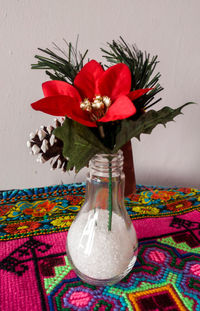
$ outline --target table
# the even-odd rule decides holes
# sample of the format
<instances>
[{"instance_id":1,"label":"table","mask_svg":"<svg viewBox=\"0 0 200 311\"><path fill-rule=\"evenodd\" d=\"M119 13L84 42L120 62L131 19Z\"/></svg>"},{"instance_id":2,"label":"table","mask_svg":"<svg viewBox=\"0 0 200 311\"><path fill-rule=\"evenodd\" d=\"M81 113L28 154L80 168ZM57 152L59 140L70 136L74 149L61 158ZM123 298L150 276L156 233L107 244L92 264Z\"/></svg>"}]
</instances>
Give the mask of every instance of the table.
<instances>
[{"instance_id":1,"label":"table","mask_svg":"<svg viewBox=\"0 0 200 311\"><path fill-rule=\"evenodd\" d=\"M137 193L125 199L127 210L134 223L139 240L139 252L136 264L130 273L119 283L113 286L99 287L92 286L82 282L76 275L70 266L66 256L65 249L67 230L84 201L85 184L60 185L40 188L6 191L0 193L0 281L0 311L80 310L78 311L88 310L100 311L107 310L135 310L150 311L200 310L200 191L192 188L168 188L137 185Z\"/></svg>"}]
</instances>

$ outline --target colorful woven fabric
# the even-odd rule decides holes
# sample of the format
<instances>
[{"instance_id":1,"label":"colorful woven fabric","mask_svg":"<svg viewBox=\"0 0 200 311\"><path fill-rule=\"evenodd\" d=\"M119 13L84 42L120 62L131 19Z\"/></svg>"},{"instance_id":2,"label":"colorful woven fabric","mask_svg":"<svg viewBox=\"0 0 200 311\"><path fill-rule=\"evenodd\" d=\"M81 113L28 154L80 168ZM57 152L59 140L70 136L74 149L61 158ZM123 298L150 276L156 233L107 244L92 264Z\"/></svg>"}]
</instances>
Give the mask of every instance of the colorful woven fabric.
<instances>
[{"instance_id":1,"label":"colorful woven fabric","mask_svg":"<svg viewBox=\"0 0 200 311\"><path fill-rule=\"evenodd\" d=\"M200 191L188 188L165 188L137 186L137 194L132 197L126 198L126 207L134 223L139 240L139 252L136 264L128 276L119 283L113 286L99 287L92 286L82 282L76 275L68 263L65 250L67 230L84 200L85 184L75 184L41 188L0 192L0 236L1 240L0 267L0 311L23 311L92 310L96 311L111 310L171 311L180 310L200 310Z\"/></svg>"}]
</instances>

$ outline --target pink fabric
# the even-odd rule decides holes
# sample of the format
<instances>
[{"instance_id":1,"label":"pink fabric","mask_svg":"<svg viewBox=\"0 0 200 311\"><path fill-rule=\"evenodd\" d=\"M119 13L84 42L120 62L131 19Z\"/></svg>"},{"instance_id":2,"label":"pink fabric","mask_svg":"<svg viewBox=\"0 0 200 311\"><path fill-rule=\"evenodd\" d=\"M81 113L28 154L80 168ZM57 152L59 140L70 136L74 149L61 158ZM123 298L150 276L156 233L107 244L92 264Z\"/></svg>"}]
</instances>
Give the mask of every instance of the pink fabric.
<instances>
[{"instance_id":1,"label":"pink fabric","mask_svg":"<svg viewBox=\"0 0 200 311\"><path fill-rule=\"evenodd\" d=\"M14 273L2 270L0 270L1 274L0 291L0 311L43 311L41 305L40 297L38 294L38 289L36 275L32 272L34 272L34 265L33 261L25 262L28 269L21 277ZM46 253L42 253L36 250L36 255L41 258L56 253L65 252L66 238L67 235L65 231L61 233L57 233L44 236L36 236L34 237L36 240L52 246ZM27 237L22 239L9 241L5 242L1 242L1 248L0 261L9 255L18 247L19 247L29 240ZM30 251L29 254L24 256L15 255L14 257L20 260L29 259L30 257ZM41 284L44 290L43 279L40 272ZM7 293L4 295L1 293Z\"/></svg>"},{"instance_id":2,"label":"pink fabric","mask_svg":"<svg viewBox=\"0 0 200 311\"><path fill-rule=\"evenodd\" d=\"M178 229L171 227L169 231L170 222L171 223L174 216L170 216L168 217L148 218L134 220L133 223L137 233L138 239L156 236L172 232L172 233L178 231L176 230ZM194 211L186 214L181 214L181 219L189 220L194 222L200 220L200 214L198 211Z\"/></svg>"},{"instance_id":3,"label":"pink fabric","mask_svg":"<svg viewBox=\"0 0 200 311\"><path fill-rule=\"evenodd\" d=\"M42 311L40 299L38 292L37 281L36 277L33 273L34 269L34 265L33 261L29 261L25 264L28 266L28 270L21 276L16 275L15 273L1 270L1 275L0 292L6 293L6 295L1 295L0 298L1 311ZM148 218L136 220L133 221L138 237L138 239L151 237L169 233L169 226L173 218L174 217L161 217L159 218ZM37 236L33 238L52 247L44 253L41 253L37 248L36 253L37 257L42 258L52 254L65 252L67 231L53 234ZM0 261L11 254L13 250L20 246L29 240L27 237L22 239L14 240L5 242L1 242L1 250ZM193 221L199 220L199 212L195 211L180 216L183 219ZM196 265L192 267L194 273L199 275L200 267ZM14 257L20 260L29 259L30 255L20 257L19 255L15 256ZM88 297L84 297L85 293L82 300L76 303L83 304ZM160 254L151 254L158 260ZM43 279L40 272L41 284L44 289ZM170 232L176 232L177 228L171 228ZM160 258L161 262L162 258Z\"/></svg>"}]
</instances>

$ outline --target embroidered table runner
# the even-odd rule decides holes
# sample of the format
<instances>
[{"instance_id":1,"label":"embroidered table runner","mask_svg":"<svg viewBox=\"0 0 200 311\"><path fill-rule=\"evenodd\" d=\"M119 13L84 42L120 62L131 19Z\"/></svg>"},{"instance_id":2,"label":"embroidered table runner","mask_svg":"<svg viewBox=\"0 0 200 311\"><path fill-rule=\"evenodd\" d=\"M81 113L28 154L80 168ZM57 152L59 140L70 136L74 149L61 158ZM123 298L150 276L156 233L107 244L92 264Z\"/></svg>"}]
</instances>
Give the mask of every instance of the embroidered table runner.
<instances>
[{"instance_id":1,"label":"embroidered table runner","mask_svg":"<svg viewBox=\"0 0 200 311\"><path fill-rule=\"evenodd\" d=\"M167 188L138 186L136 195L128 197L125 201L128 213L133 221L139 240L139 252L136 264L130 273L119 283L113 286L97 287L83 283L76 275L69 264L65 252L67 231L70 225L84 201L85 184L73 184L49 187L0 192L0 311L38 311L77 310L81 311L130 310L153 311L200 310L200 191L189 188Z\"/></svg>"}]
</instances>

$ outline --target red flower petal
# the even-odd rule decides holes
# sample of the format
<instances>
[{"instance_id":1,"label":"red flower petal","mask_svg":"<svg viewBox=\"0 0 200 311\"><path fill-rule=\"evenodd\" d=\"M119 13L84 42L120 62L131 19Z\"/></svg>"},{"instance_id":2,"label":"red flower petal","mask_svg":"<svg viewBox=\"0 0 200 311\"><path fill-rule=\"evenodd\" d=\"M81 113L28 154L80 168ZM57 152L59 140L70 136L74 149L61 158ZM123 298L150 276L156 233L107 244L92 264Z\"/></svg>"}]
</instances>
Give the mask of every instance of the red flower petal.
<instances>
[{"instance_id":1,"label":"red flower petal","mask_svg":"<svg viewBox=\"0 0 200 311\"><path fill-rule=\"evenodd\" d=\"M82 118L78 117L77 115L73 115L72 117L71 115L71 119L79 123L88 127L97 127L96 123L91 121L90 120L87 116L87 120L86 117Z\"/></svg>"},{"instance_id":2,"label":"red flower petal","mask_svg":"<svg viewBox=\"0 0 200 311\"><path fill-rule=\"evenodd\" d=\"M54 81L48 81L42 84L43 92L45 97L61 95L64 95L72 97L76 97L81 103L81 98L77 90L71 85L66 82L62 81L52 80Z\"/></svg>"},{"instance_id":3,"label":"red flower petal","mask_svg":"<svg viewBox=\"0 0 200 311\"><path fill-rule=\"evenodd\" d=\"M131 86L131 74L129 69L128 66L122 63L119 63L109 68L105 71L100 79L98 84L99 88L99 92L101 96L106 96L110 97L112 101L116 100L118 96L126 95L129 93Z\"/></svg>"},{"instance_id":4,"label":"red flower petal","mask_svg":"<svg viewBox=\"0 0 200 311\"><path fill-rule=\"evenodd\" d=\"M32 108L54 116L67 116L75 121L76 121L84 125L91 127L96 127L96 123L92 122L86 112L82 111L80 107L80 103L78 99L76 98L69 97L69 96L60 95L58 96L52 96L44 98L38 101L31 104Z\"/></svg>"},{"instance_id":5,"label":"red flower petal","mask_svg":"<svg viewBox=\"0 0 200 311\"><path fill-rule=\"evenodd\" d=\"M77 75L74 80L74 84L78 90L82 98L82 99L87 98L91 100L93 99L95 95L99 95L97 93L97 81L104 72L104 71L102 67L99 63L94 60L92 60L86 64Z\"/></svg>"},{"instance_id":6,"label":"red flower petal","mask_svg":"<svg viewBox=\"0 0 200 311\"><path fill-rule=\"evenodd\" d=\"M54 96L46 97L35 102L31 104L32 108L36 110L38 110L51 115L58 116L63 116L68 115L71 111L70 105L72 105L77 101L75 100L77 99L62 95L57 95L59 96Z\"/></svg>"},{"instance_id":7,"label":"red flower petal","mask_svg":"<svg viewBox=\"0 0 200 311\"><path fill-rule=\"evenodd\" d=\"M147 88L145 89L141 89L135 90L129 93L128 96L132 101L133 101L140 97L149 91L153 89L151 88Z\"/></svg>"},{"instance_id":8,"label":"red flower petal","mask_svg":"<svg viewBox=\"0 0 200 311\"><path fill-rule=\"evenodd\" d=\"M120 120L127 118L135 114L136 113L136 109L132 102L131 101L127 96L119 96L116 101L111 105L106 114L103 118L99 119L100 122L107 122L111 121Z\"/></svg>"}]
</instances>

